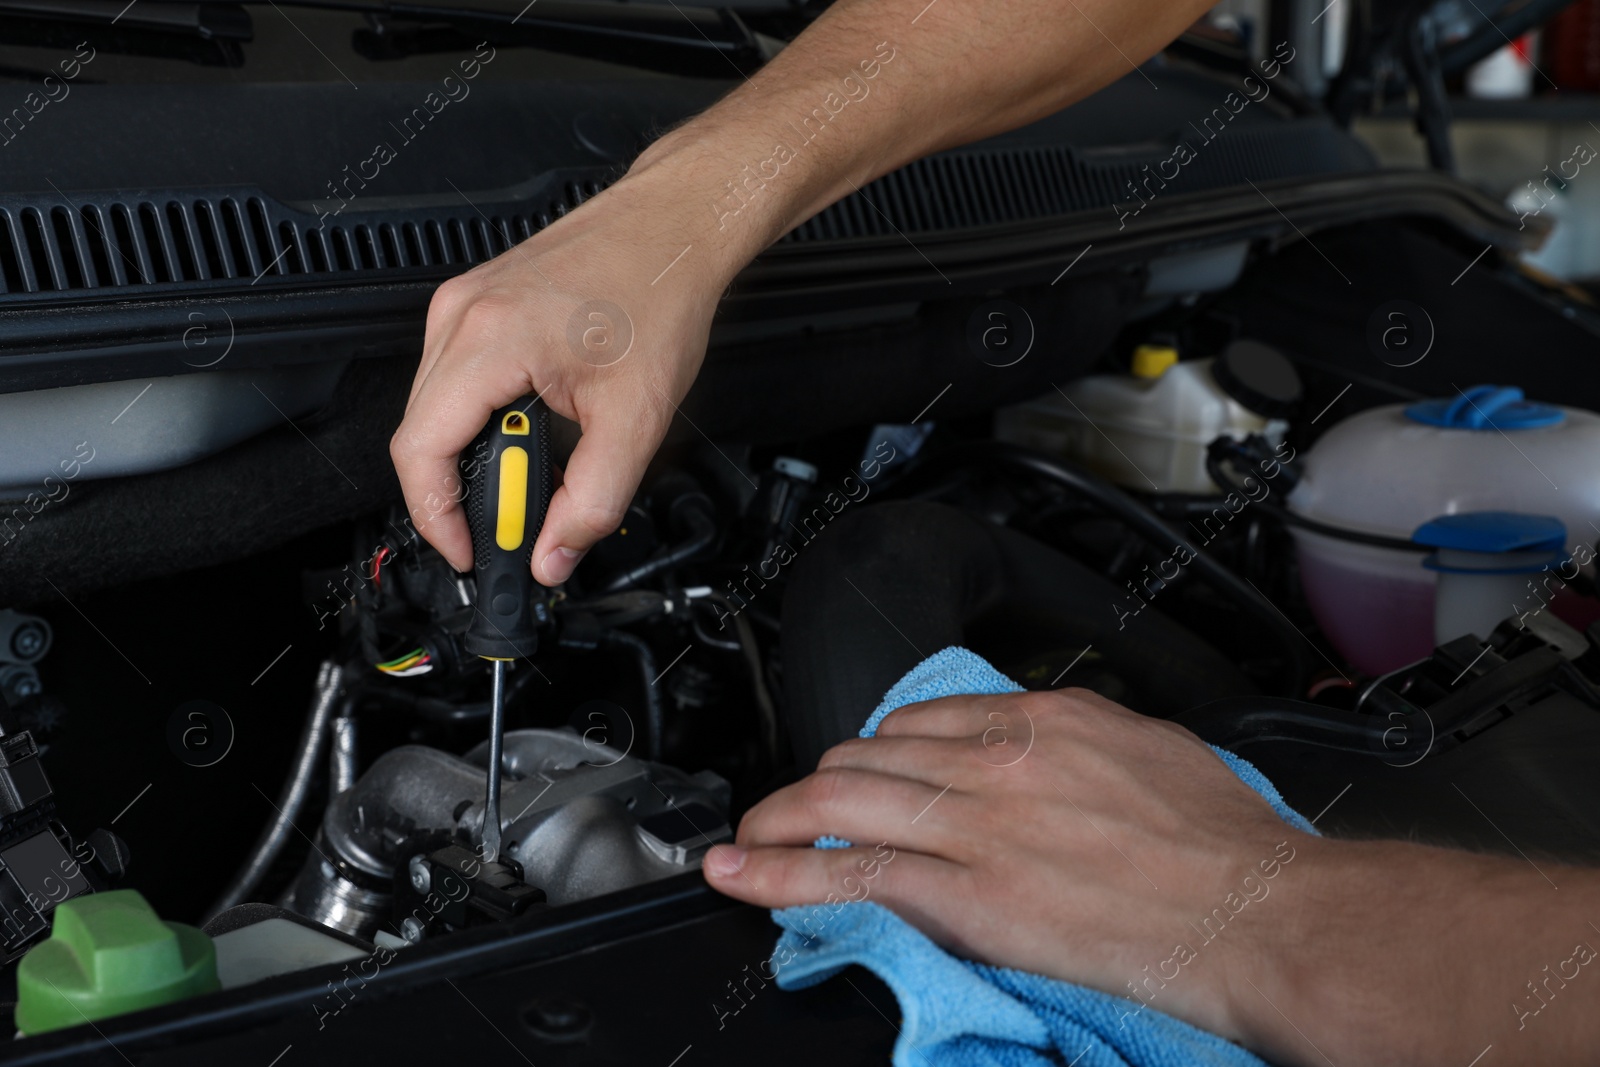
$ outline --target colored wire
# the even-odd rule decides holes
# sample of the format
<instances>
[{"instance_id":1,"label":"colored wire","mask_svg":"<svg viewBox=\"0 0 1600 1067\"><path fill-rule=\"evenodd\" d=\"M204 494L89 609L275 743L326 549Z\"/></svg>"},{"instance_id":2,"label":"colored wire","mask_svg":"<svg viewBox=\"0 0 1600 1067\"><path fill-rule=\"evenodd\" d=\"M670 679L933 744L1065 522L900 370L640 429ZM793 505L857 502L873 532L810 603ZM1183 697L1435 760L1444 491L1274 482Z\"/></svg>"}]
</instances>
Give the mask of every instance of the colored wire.
<instances>
[{"instance_id":1,"label":"colored wire","mask_svg":"<svg viewBox=\"0 0 1600 1067\"><path fill-rule=\"evenodd\" d=\"M384 672L393 677L407 677L429 673L434 669L432 663L425 663L402 670L391 670Z\"/></svg>"},{"instance_id":2,"label":"colored wire","mask_svg":"<svg viewBox=\"0 0 1600 1067\"><path fill-rule=\"evenodd\" d=\"M378 548L373 557L372 569L370 577L376 588L381 588L381 576L380 569L382 564L391 553L390 548L385 545Z\"/></svg>"},{"instance_id":3,"label":"colored wire","mask_svg":"<svg viewBox=\"0 0 1600 1067\"><path fill-rule=\"evenodd\" d=\"M404 677L427 673L433 669L432 658L425 648L419 647L404 655L375 665L378 670L396 677Z\"/></svg>"}]
</instances>

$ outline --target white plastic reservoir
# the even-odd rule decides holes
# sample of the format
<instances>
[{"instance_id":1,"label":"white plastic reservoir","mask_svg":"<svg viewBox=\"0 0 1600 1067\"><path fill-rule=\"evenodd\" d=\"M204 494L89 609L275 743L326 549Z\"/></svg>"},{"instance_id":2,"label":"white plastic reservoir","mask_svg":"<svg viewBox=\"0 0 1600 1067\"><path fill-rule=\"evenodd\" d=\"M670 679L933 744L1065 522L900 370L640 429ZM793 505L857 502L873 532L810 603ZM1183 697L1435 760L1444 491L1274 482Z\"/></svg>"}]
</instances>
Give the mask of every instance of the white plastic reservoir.
<instances>
[{"instance_id":1,"label":"white plastic reservoir","mask_svg":"<svg viewBox=\"0 0 1600 1067\"><path fill-rule=\"evenodd\" d=\"M1205 470L1207 446L1219 436L1245 437L1258 433L1275 445L1281 442L1289 423L1271 416L1299 392L1299 383L1280 354L1261 355L1259 346L1247 341L1223 357L1244 364L1243 374L1218 373L1219 359L1178 360L1176 348L1146 344L1135 351L1131 374L1098 374L1075 380L1036 400L997 411L995 429L998 440L1070 458L1111 481L1139 492L1214 494L1220 492ZM1281 362L1285 381L1274 377Z\"/></svg>"},{"instance_id":2,"label":"white plastic reservoir","mask_svg":"<svg viewBox=\"0 0 1600 1067\"><path fill-rule=\"evenodd\" d=\"M1519 389L1477 386L1453 397L1371 409L1336 424L1304 456L1304 475L1287 500L1292 511L1327 524L1404 539L1430 520L1463 512L1500 511L1559 518L1566 528L1567 551L1600 538L1600 417L1590 411L1526 401ZM1377 675L1428 656L1434 644L1435 571L1424 567L1425 553L1370 546L1294 529L1303 587L1313 613L1330 641L1361 671ZM1526 599L1506 602L1504 616L1542 607L1530 584Z\"/></svg>"}]
</instances>

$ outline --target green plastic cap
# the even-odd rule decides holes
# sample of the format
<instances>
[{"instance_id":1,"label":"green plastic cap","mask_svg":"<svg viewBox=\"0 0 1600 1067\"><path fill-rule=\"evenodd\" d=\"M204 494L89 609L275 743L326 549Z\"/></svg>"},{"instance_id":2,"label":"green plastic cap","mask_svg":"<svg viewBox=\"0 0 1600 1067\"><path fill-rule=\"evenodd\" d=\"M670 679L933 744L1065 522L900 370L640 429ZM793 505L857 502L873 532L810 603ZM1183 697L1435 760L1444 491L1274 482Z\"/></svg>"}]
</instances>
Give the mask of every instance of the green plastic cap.
<instances>
[{"instance_id":1,"label":"green plastic cap","mask_svg":"<svg viewBox=\"0 0 1600 1067\"><path fill-rule=\"evenodd\" d=\"M175 1001L219 989L215 948L210 937L192 926L162 921L138 891L125 889L77 896L54 909L52 936L31 949L19 964L15 1026L29 1036Z\"/></svg>"}]
</instances>

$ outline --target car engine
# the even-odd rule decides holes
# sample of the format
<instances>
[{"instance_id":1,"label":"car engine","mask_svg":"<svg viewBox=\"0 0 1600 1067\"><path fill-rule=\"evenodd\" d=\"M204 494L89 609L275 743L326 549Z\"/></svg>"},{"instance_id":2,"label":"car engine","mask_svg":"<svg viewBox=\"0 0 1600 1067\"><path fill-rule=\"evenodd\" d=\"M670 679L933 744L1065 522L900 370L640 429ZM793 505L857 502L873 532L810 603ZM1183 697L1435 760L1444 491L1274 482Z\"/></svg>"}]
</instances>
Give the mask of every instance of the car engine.
<instances>
[{"instance_id":1,"label":"car engine","mask_svg":"<svg viewBox=\"0 0 1600 1067\"><path fill-rule=\"evenodd\" d=\"M1600 728L1600 611L1586 517L1600 513L1600 484L1580 463L1600 417L1497 386L1338 411L1346 394L1311 362L1252 337L1213 342L1194 321L1175 331L1143 332L1094 372L983 416L877 424L783 447L684 440L665 449L622 525L559 591L535 587L539 651L507 664L500 850L484 844L489 708L487 663L465 650L475 576L454 572L396 506L236 564L5 615L3 864L7 955L15 960L46 934L55 903L126 884L202 924L244 994L263 981L377 951L387 958L697 879L699 861L756 799L807 771L828 747L853 735L887 687L931 652L969 646L1028 688L1085 687L1250 757L1330 833L1416 836L1481 849L1514 846L1577 859L1600 855L1592 782L1581 754ZM232 782L233 804L177 816L198 829L155 844L137 832L142 791L119 813L85 801L83 769L124 764L124 751L75 740L89 693L112 703L129 682L82 669L89 655L138 674L147 648L127 640L134 618L200 619L221 609L227 620L192 638L211 660L241 640L267 650L255 679L219 683L202 658L166 722L167 765L144 789L174 790L172 771ZM306 705L299 729L226 711L266 680ZM1470 421L1487 404L1503 427L1521 419L1517 449ZM1564 489L1541 494L1518 464L1551 471ZM295 634L276 661L261 633ZM1519 816L1527 795L1541 796L1542 817ZM322 1020L344 1002L317 1001Z\"/></svg>"},{"instance_id":2,"label":"car engine","mask_svg":"<svg viewBox=\"0 0 1600 1067\"><path fill-rule=\"evenodd\" d=\"M471 54L484 16L326 5L296 10L303 33L253 5L254 41L164 4L138 32L99 24L91 72L7 149L0 235L0 1002L19 1003L18 961L51 940L53 917L131 888L149 905L143 928L216 949L216 986L17 1040L16 1063L92 1063L363 1062L382 1054L577 1064L661 1063L717 1033L720 1062L885 1062L895 999L863 974L778 996L760 970L776 935L768 915L710 891L699 863L764 796L809 774L908 670L944 648L968 647L1027 690L1086 688L1251 760L1321 832L1600 862L1600 384L1584 362L1600 335L1593 293L1542 275L1519 260L1543 227L1443 171L1382 167L1342 113L1320 110L1281 79L1168 187L1150 176L1173 157L1172 131L1215 109L1244 66L1214 40L1194 40L1069 109L990 140L933 155L869 183L774 242L721 298L702 369L621 523L562 585L518 600L538 646L491 664L469 647L482 574L452 568L404 506L388 448L416 370L431 293L599 196L652 137L706 108L804 21L798 4L744 16L657 10L560 4L541 28L499 27L492 67L368 187L346 175L372 151L355 133L407 115ZM625 309L581 307L570 355L633 337ZM1406 83L1370 56L1334 101L1398 99ZM546 459L563 464L580 429L555 418ZM310 113L330 140L297 152ZM317 66L313 42L362 83ZM1028 739L1007 737L994 759L1020 758ZM58 49L54 31L15 50Z\"/></svg>"}]
</instances>

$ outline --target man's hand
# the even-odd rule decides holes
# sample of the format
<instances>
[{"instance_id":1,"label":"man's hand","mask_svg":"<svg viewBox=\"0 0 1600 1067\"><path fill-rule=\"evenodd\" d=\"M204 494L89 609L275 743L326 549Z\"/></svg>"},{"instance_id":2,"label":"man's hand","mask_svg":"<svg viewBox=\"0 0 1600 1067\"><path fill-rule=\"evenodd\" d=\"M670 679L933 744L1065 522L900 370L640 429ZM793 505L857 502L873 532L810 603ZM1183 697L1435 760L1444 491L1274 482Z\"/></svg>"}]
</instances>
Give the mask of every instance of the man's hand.
<instances>
[{"instance_id":1,"label":"man's hand","mask_svg":"<svg viewBox=\"0 0 1600 1067\"><path fill-rule=\"evenodd\" d=\"M1402 843L1334 842L1293 830L1193 735L1170 723L1143 717L1087 691L948 698L895 710L871 739L849 741L827 752L815 774L765 799L743 818L734 847L714 847L703 865L710 884L733 897L776 908L849 894L860 861L883 842L897 851L871 882L871 896L959 956L1060 978L1128 997L1129 1014L1160 1010L1252 1047L1278 1062L1301 1064L1466 1064L1490 1043L1509 1052L1500 1062L1590 1063L1600 1021L1600 964L1573 963L1575 942L1599 945L1600 881L1593 872L1541 864L1560 893L1530 864ZM1546 965L1581 969L1536 1018L1514 1008ZM848 838L859 848L817 851L810 844L824 833Z\"/></svg>"},{"instance_id":2,"label":"man's hand","mask_svg":"<svg viewBox=\"0 0 1600 1067\"><path fill-rule=\"evenodd\" d=\"M670 221L684 213L649 209L649 183L625 181L517 247L438 288L429 309L424 351L403 421L390 446L415 526L460 571L472 566L471 542L459 504L463 493L456 460L495 409L525 394L541 395L555 413L578 422L582 430L533 551L533 574L547 586L565 582L585 551L616 528L703 357L712 311L732 271L711 247L673 270L673 257L683 252Z\"/></svg>"},{"instance_id":3,"label":"man's hand","mask_svg":"<svg viewBox=\"0 0 1600 1067\"><path fill-rule=\"evenodd\" d=\"M728 873L729 849L716 850L704 866L714 885L733 896L776 907L821 901L874 845L886 841L897 854L873 882L873 896L962 957L1028 970L1126 995L1127 984L1170 955L1174 940L1196 936L1190 928L1249 878L1265 885L1267 869L1280 879L1313 838L1289 827L1197 738L1172 724L1138 715L1085 690L1051 693L949 698L902 708L886 717L874 738L847 741L824 754L816 773L762 801L743 818L736 840L744 852L739 874ZM1172 982L1165 1009L1224 1033L1237 1030L1224 1005L1201 981ZM1246 921L1208 949L1207 969L1220 974L1245 965L1253 944ZM819 851L808 847L822 833L845 837L863 848Z\"/></svg>"}]
</instances>

